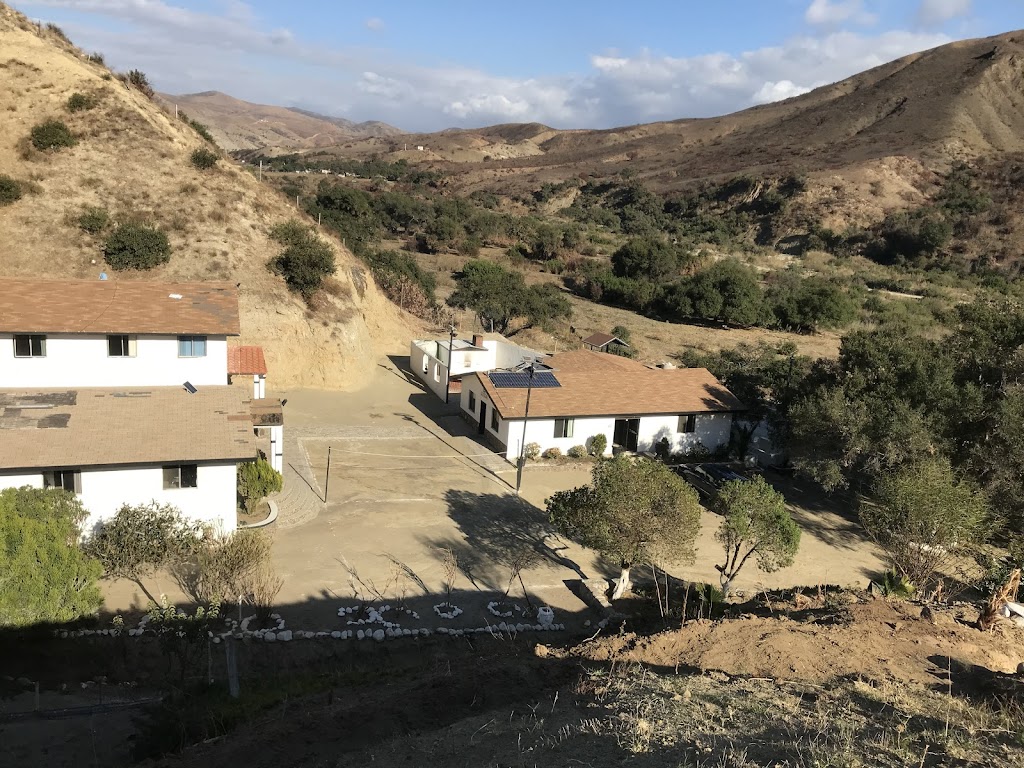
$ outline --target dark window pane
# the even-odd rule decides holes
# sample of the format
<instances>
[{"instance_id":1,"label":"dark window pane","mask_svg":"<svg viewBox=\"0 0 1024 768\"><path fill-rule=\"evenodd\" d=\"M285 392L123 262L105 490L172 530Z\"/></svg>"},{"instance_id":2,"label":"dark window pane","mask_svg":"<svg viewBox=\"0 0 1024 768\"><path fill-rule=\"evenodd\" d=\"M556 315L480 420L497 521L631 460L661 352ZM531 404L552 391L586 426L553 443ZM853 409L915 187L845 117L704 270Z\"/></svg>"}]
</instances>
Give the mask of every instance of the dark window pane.
<instances>
[{"instance_id":1,"label":"dark window pane","mask_svg":"<svg viewBox=\"0 0 1024 768\"><path fill-rule=\"evenodd\" d=\"M108 352L109 356L128 356L129 352L128 347L128 335L111 335L107 337L108 339Z\"/></svg>"},{"instance_id":2,"label":"dark window pane","mask_svg":"<svg viewBox=\"0 0 1024 768\"><path fill-rule=\"evenodd\" d=\"M28 357L31 353L31 346L30 337L27 335L17 335L14 337L15 351L15 355L19 357Z\"/></svg>"},{"instance_id":3,"label":"dark window pane","mask_svg":"<svg viewBox=\"0 0 1024 768\"><path fill-rule=\"evenodd\" d=\"M180 469L181 485L182 488L192 488L197 487L197 465L182 465Z\"/></svg>"},{"instance_id":4,"label":"dark window pane","mask_svg":"<svg viewBox=\"0 0 1024 768\"><path fill-rule=\"evenodd\" d=\"M176 488L180 487L180 476L179 467L175 466L163 467L163 485L164 489Z\"/></svg>"}]
</instances>

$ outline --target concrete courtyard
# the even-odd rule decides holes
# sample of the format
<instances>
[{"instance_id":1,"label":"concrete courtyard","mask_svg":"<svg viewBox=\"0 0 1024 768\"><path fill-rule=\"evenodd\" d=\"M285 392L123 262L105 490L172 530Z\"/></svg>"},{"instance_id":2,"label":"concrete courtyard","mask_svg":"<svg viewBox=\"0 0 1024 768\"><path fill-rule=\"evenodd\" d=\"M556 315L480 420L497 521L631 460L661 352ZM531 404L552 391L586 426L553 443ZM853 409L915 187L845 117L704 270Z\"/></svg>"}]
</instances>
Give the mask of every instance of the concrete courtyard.
<instances>
[{"instance_id":1,"label":"concrete courtyard","mask_svg":"<svg viewBox=\"0 0 1024 768\"><path fill-rule=\"evenodd\" d=\"M467 613L458 624L477 627L494 618L486 613L486 603L507 590L515 562L528 563L509 591L521 603L524 585L534 601L551 605L564 621L595 617L569 587L582 579L616 576L618 565L555 535L545 520L544 501L552 493L589 482L591 464L532 465L525 471L521 498L514 494L515 468L476 439L475 429L459 416L456 401L447 407L406 371L407 358L383 358L367 387L355 392L294 391L285 393L285 489L276 499L281 514L273 526L275 566L284 583L278 600L291 626L316 629L337 627L337 607L382 596L414 607L426 620L444 593L444 550L456 554L460 568L453 586L453 601ZM824 584L862 585L885 569L879 551L869 542L844 505L794 481L768 475L785 494L804 533L795 565L773 574L764 574L750 561L735 583L736 590ZM678 577L717 583L722 549L714 537L720 518L705 510L694 563L670 569ZM144 607L145 600L134 586L120 582L107 589L107 607L112 610ZM161 578L157 588L175 594L169 578Z\"/></svg>"}]
</instances>

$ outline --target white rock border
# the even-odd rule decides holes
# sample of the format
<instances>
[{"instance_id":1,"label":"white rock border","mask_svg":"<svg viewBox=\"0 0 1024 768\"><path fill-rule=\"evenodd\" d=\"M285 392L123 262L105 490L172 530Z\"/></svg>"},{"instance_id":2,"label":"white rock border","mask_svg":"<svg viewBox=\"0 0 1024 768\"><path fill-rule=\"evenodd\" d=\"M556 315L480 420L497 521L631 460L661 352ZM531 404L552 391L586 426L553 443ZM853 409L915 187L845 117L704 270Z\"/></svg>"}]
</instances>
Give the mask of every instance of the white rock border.
<instances>
[{"instance_id":1,"label":"white rock border","mask_svg":"<svg viewBox=\"0 0 1024 768\"><path fill-rule=\"evenodd\" d=\"M460 607L459 607L446 601L433 606L433 610L440 618L450 620L456 618L464 612Z\"/></svg>"},{"instance_id":2,"label":"white rock border","mask_svg":"<svg viewBox=\"0 0 1024 768\"><path fill-rule=\"evenodd\" d=\"M460 637L471 634L488 634L495 638L505 635L515 636L520 633L550 631L565 631L565 624L553 622L554 612L546 605L538 609L538 623L512 623L504 621L479 627L467 628L402 628L392 623L391 626L368 626L364 629L329 630L313 631L285 629L285 620L278 614L271 614L270 618L276 623L273 629L266 628L253 630L247 628L256 615L246 617L240 622L229 617L224 618L228 629L220 633L208 632L212 643L217 644L228 638L275 643L306 639L359 640L372 640L379 642L389 639L412 637L428 637L434 634ZM124 630L118 627L111 628L74 630L54 630L54 637L71 638L94 636L115 637L125 634L129 637L156 636L159 632L146 628L150 618L144 615L136 627ZM433 607L441 618L454 618L464 612L459 607L444 602ZM444 608L450 608L452 616L445 616ZM399 609L418 618L416 614L408 609ZM345 615L356 610L341 608L338 613L349 611Z\"/></svg>"},{"instance_id":3,"label":"white rock border","mask_svg":"<svg viewBox=\"0 0 1024 768\"><path fill-rule=\"evenodd\" d=\"M498 609L499 604L504 600L495 600L487 603L487 611L497 618L505 619L510 618L516 613L524 613L524 609L516 603L509 601L513 608L507 612L500 612Z\"/></svg>"},{"instance_id":4,"label":"white rock border","mask_svg":"<svg viewBox=\"0 0 1024 768\"><path fill-rule=\"evenodd\" d=\"M414 610L400 606L394 607L387 603L377 608L372 604L361 604L354 606L342 607L338 609L337 615L342 618L365 611L368 617L364 619L346 620L346 624L351 626L380 625L388 629L401 629L401 623L389 621L383 618L383 614L392 610L398 613L403 613L414 620L419 620L419 614Z\"/></svg>"}]
</instances>

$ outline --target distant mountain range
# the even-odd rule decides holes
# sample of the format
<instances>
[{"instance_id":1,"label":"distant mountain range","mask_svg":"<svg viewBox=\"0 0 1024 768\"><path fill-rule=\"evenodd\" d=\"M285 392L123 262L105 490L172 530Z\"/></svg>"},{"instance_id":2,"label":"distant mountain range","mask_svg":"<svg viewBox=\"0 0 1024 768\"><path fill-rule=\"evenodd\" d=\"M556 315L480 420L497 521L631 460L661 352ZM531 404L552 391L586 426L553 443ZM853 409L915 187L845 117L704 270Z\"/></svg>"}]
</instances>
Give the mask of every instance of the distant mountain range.
<instances>
[{"instance_id":1,"label":"distant mountain range","mask_svg":"<svg viewBox=\"0 0 1024 768\"><path fill-rule=\"evenodd\" d=\"M399 135L403 131L380 121L355 122L344 118L327 116L302 109L251 103L214 90L192 94L159 94L159 98L170 106L174 105L208 127L220 146L229 151L245 149L267 148L300 150L328 146L347 140Z\"/></svg>"}]
</instances>

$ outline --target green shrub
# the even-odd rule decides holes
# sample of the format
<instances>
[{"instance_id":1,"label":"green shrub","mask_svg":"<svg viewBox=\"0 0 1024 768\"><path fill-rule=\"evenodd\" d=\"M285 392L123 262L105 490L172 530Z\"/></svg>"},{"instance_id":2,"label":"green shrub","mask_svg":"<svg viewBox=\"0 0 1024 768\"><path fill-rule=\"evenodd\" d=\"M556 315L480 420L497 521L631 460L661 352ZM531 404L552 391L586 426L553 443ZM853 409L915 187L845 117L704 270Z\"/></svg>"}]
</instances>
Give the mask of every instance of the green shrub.
<instances>
[{"instance_id":1,"label":"green shrub","mask_svg":"<svg viewBox=\"0 0 1024 768\"><path fill-rule=\"evenodd\" d=\"M255 462L240 464L237 471L237 487L239 496L243 499L246 510L251 513L259 503L263 499L270 494L281 490L283 481L282 475L275 470L265 459L259 458Z\"/></svg>"},{"instance_id":2,"label":"green shrub","mask_svg":"<svg viewBox=\"0 0 1024 768\"><path fill-rule=\"evenodd\" d=\"M67 622L95 613L103 601L96 583L101 573L100 563L86 556L77 546L81 526L87 514L76 496L65 491L24 488L0 490L0 570L4 585L0 592L0 627L27 626L44 622Z\"/></svg>"},{"instance_id":3,"label":"green shrub","mask_svg":"<svg viewBox=\"0 0 1024 768\"><path fill-rule=\"evenodd\" d=\"M10 205L21 198L23 193L22 186L18 181L4 174L0 174L0 206Z\"/></svg>"},{"instance_id":4,"label":"green shrub","mask_svg":"<svg viewBox=\"0 0 1024 768\"><path fill-rule=\"evenodd\" d=\"M558 459L562 457L562 452L559 448L555 447L551 447L542 453L542 458L547 459Z\"/></svg>"},{"instance_id":5,"label":"green shrub","mask_svg":"<svg viewBox=\"0 0 1024 768\"><path fill-rule=\"evenodd\" d=\"M293 220L284 224L276 225L269 235L285 247L282 253L272 259L268 264L268 268L273 272L282 276L289 287L308 300L321 286L324 278L334 273L336 269L334 254L329 244L321 239L311 228Z\"/></svg>"},{"instance_id":6,"label":"green shrub","mask_svg":"<svg viewBox=\"0 0 1024 768\"><path fill-rule=\"evenodd\" d=\"M130 223L118 226L105 242L103 249L106 260L114 270L141 270L150 269L170 260L170 246L166 234L160 230L144 224Z\"/></svg>"},{"instance_id":7,"label":"green shrub","mask_svg":"<svg viewBox=\"0 0 1024 768\"><path fill-rule=\"evenodd\" d=\"M540 457L541 451L540 446L537 442L526 443L524 451L525 458L529 460L535 460Z\"/></svg>"},{"instance_id":8,"label":"green shrub","mask_svg":"<svg viewBox=\"0 0 1024 768\"><path fill-rule=\"evenodd\" d=\"M68 111L73 113L91 109L95 107L97 103L96 97L91 94L85 94L80 92L76 92L71 95L66 103Z\"/></svg>"},{"instance_id":9,"label":"green shrub","mask_svg":"<svg viewBox=\"0 0 1024 768\"><path fill-rule=\"evenodd\" d=\"M51 119L33 127L30 135L32 146L41 151L54 150L64 147L73 147L78 141L64 122Z\"/></svg>"},{"instance_id":10,"label":"green shrub","mask_svg":"<svg viewBox=\"0 0 1024 768\"><path fill-rule=\"evenodd\" d=\"M217 164L219 157L215 152L205 148L199 148L192 153L190 159L193 166L200 170L206 170L212 168Z\"/></svg>"},{"instance_id":11,"label":"green shrub","mask_svg":"<svg viewBox=\"0 0 1024 768\"><path fill-rule=\"evenodd\" d=\"M183 111L179 111L178 114L179 118L195 130L203 139L212 144L217 144L205 125L191 118Z\"/></svg>"},{"instance_id":12,"label":"green shrub","mask_svg":"<svg viewBox=\"0 0 1024 768\"><path fill-rule=\"evenodd\" d=\"M77 224L82 230L91 234L97 234L107 228L110 221L110 217L108 212L105 208L88 206L83 211L77 218Z\"/></svg>"},{"instance_id":13,"label":"green shrub","mask_svg":"<svg viewBox=\"0 0 1024 768\"><path fill-rule=\"evenodd\" d=\"M70 39L62 29L62 28L55 24L51 23L46 23L46 29L60 40L70 45L72 44Z\"/></svg>"},{"instance_id":14,"label":"green shrub","mask_svg":"<svg viewBox=\"0 0 1024 768\"><path fill-rule=\"evenodd\" d=\"M136 88L149 98L153 98L154 94L154 90L150 84L146 75L141 70L133 69L128 72L124 77L125 81Z\"/></svg>"},{"instance_id":15,"label":"green shrub","mask_svg":"<svg viewBox=\"0 0 1024 768\"><path fill-rule=\"evenodd\" d=\"M582 445L575 445L568 449L567 454L570 458L577 459L583 458L587 456L587 450L585 446L581 444Z\"/></svg>"},{"instance_id":16,"label":"green shrub","mask_svg":"<svg viewBox=\"0 0 1024 768\"><path fill-rule=\"evenodd\" d=\"M88 60L93 63L103 66L106 64L104 55L99 52L94 52L88 56Z\"/></svg>"},{"instance_id":17,"label":"green shrub","mask_svg":"<svg viewBox=\"0 0 1024 768\"><path fill-rule=\"evenodd\" d=\"M155 604L156 599L143 581L158 571L186 560L194 554L208 532L204 526L186 518L173 506L152 501L147 504L133 506L125 504L111 517L100 523L83 544L83 550L102 564L103 571L108 578L126 578L134 581Z\"/></svg>"},{"instance_id":18,"label":"green shrub","mask_svg":"<svg viewBox=\"0 0 1024 768\"><path fill-rule=\"evenodd\" d=\"M916 591L914 585L909 581L905 575L898 573L894 570L889 570L884 573L882 580L874 583L881 594L886 597L903 600L910 599Z\"/></svg>"},{"instance_id":19,"label":"green shrub","mask_svg":"<svg viewBox=\"0 0 1024 768\"><path fill-rule=\"evenodd\" d=\"M607 447L607 438L604 433L600 433L591 437L588 442L589 450L590 454L596 457L600 457L604 455Z\"/></svg>"}]
</instances>

